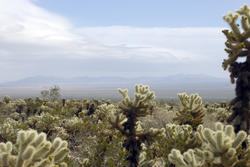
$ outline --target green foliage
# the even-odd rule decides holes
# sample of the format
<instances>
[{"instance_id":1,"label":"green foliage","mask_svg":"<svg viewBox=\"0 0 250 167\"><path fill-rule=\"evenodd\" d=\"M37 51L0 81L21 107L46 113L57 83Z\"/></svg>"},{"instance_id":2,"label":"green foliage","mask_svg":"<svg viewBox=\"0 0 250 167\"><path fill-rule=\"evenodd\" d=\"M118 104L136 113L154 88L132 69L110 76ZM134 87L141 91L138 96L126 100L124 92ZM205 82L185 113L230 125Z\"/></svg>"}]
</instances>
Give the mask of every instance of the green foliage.
<instances>
[{"instance_id":1,"label":"green foliage","mask_svg":"<svg viewBox=\"0 0 250 167\"><path fill-rule=\"evenodd\" d=\"M192 126L193 129L196 129L198 125L203 123L203 120L202 120L205 115L202 104L202 100L200 96L197 94L192 94L189 96L185 93L179 93L178 96L180 100L182 105L183 105L183 109L177 113L175 118L173 120L177 122L182 125L184 124L188 124Z\"/></svg>"}]
</instances>

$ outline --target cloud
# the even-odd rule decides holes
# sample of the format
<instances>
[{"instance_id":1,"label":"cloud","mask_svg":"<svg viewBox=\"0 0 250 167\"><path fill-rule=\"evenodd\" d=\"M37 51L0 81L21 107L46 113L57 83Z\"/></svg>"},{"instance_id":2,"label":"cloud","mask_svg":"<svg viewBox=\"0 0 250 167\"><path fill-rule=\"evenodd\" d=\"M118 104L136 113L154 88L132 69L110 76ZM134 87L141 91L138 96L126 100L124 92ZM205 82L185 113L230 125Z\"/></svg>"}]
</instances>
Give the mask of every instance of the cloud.
<instances>
[{"instance_id":1,"label":"cloud","mask_svg":"<svg viewBox=\"0 0 250 167\"><path fill-rule=\"evenodd\" d=\"M1 80L13 80L28 76L39 75L56 75L60 76L69 75L91 75L89 74L110 75L129 74L144 75L148 74L153 75L163 75L171 73L201 73L219 75L223 74L220 65L222 61L226 56L223 50L225 38L221 32L222 28L218 27L196 28L176 28L156 27L146 28L122 26L98 27L76 27L70 23L68 19L37 6L31 0L0 0L0 65L3 70L0 73Z\"/></svg>"},{"instance_id":2,"label":"cloud","mask_svg":"<svg viewBox=\"0 0 250 167\"><path fill-rule=\"evenodd\" d=\"M163 59L161 61L165 60L170 62L173 61L197 61L210 59L215 56L219 53L223 53L224 42L225 38L221 32L222 28L163 28L145 28L113 26L114 27L97 27L81 28L79 32L93 41L104 45L107 47L117 48L126 50L126 53L131 54L131 58L134 52L137 56L142 57L146 57L150 61L158 56ZM131 49L133 53L130 53ZM209 57L208 54L212 54Z\"/></svg>"}]
</instances>

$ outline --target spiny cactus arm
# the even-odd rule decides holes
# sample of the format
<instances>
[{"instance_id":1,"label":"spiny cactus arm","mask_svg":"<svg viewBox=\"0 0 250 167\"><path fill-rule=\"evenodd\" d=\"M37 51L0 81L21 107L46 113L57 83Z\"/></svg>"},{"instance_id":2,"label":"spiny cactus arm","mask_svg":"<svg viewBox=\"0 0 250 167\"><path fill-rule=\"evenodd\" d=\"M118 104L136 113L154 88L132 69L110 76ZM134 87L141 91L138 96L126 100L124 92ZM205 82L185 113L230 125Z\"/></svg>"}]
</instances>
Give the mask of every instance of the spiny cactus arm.
<instances>
[{"instance_id":1,"label":"spiny cactus arm","mask_svg":"<svg viewBox=\"0 0 250 167\"><path fill-rule=\"evenodd\" d=\"M232 30L238 41L241 41L243 38L243 36L242 36L240 31L236 23L236 19L237 20L239 15L238 14L234 14L231 12L229 12L228 15L223 16L223 19L229 24L232 29Z\"/></svg>"},{"instance_id":2,"label":"spiny cactus arm","mask_svg":"<svg viewBox=\"0 0 250 167\"><path fill-rule=\"evenodd\" d=\"M225 44L227 48L225 50L229 55L228 54L228 59L224 59L222 65L225 71L227 69L230 64L236 61L238 57L244 57L248 55L248 51L244 50L250 48L250 42L247 40L250 36L250 22L249 18L250 14L250 9L248 5L244 5L240 10L236 11L237 14L233 14L231 11L228 15L223 16L223 18L230 26L232 30L233 31L224 30L222 31L225 35L227 38L227 42L226 40ZM244 32L242 34L236 22L236 21L240 14L241 16L241 25ZM234 83L234 79L232 74L231 79L232 83ZM232 72L232 68L230 66L229 68L229 72Z\"/></svg>"},{"instance_id":3,"label":"spiny cactus arm","mask_svg":"<svg viewBox=\"0 0 250 167\"><path fill-rule=\"evenodd\" d=\"M183 93L179 93L178 96L181 102L181 103L184 107L184 108L188 110L188 109L194 111L194 112L201 109L202 105L202 100L200 96L196 93L197 94L191 94L189 97L185 92Z\"/></svg>"},{"instance_id":4,"label":"spiny cactus arm","mask_svg":"<svg viewBox=\"0 0 250 167\"><path fill-rule=\"evenodd\" d=\"M140 153L139 158L138 167L150 167L154 166L154 160L147 160L147 152L146 154L147 146L146 148L145 144L142 143L141 145L142 149Z\"/></svg>"},{"instance_id":5,"label":"spiny cactus arm","mask_svg":"<svg viewBox=\"0 0 250 167\"><path fill-rule=\"evenodd\" d=\"M242 131L241 131L235 135L234 131L233 133L233 128L231 125L227 125L224 127L225 126L221 123L218 122L214 125L216 126L216 130L214 131L208 128L204 128L203 130L197 129L201 131L198 131L199 134L200 132L200 139L205 141L207 144L207 148L211 150L210 151L218 153L224 153L230 148L232 148L236 150L246 138L247 137L246 132Z\"/></svg>"},{"instance_id":6,"label":"spiny cactus arm","mask_svg":"<svg viewBox=\"0 0 250 167\"><path fill-rule=\"evenodd\" d=\"M123 135L128 136L129 136L129 133L126 131L125 131L123 126L122 125L126 119L121 120L121 118L120 114L117 114L115 118L115 119L114 121L114 117L109 117L109 121L113 128L114 128L120 131Z\"/></svg>"},{"instance_id":7,"label":"spiny cactus arm","mask_svg":"<svg viewBox=\"0 0 250 167\"><path fill-rule=\"evenodd\" d=\"M124 130L123 123L127 121L127 119L124 114L121 113L116 110L111 109L110 111L109 109L108 116L108 120L112 127L120 131L123 135L128 136L128 132ZM127 106L124 105L124 107L126 107L127 110ZM125 110L125 108L122 108L123 109ZM127 93L127 90L126 91Z\"/></svg>"},{"instance_id":8,"label":"spiny cactus arm","mask_svg":"<svg viewBox=\"0 0 250 167\"><path fill-rule=\"evenodd\" d=\"M155 96L154 92L150 91L150 87L148 85L144 85L140 84L141 85L136 85L135 90L135 94L134 105L137 107L139 107L141 103L148 103L155 98Z\"/></svg>"},{"instance_id":9,"label":"spiny cactus arm","mask_svg":"<svg viewBox=\"0 0 250 167\"><path fill-rule=\"evenodd\" d=\"M185 163L183 155L181 155L180 151L175 149L172 149L170 154L168 156L169 161L174 164L175 164L176 167L183 167L187 166L186 161Z\"/></svg>"},{"instance_id":10,"label":"spiny cactus arm","mask_svg":"<svg viewBox=\"0 0 250 167\"><path fill-rule=\"evenodd\" d=\"M46 157L48 157L52 155L54 158L55 162L59 162L64 158L66 154L69 150L67 148L68 144L67 142L62 140L62 139L58 137L56 138L55 138L49 151L45 156Z\"/></svg>"},{"instance_id":11,"label":"spiny cactus arm","mask_svg":"<svg viewBox=\"0 0 250 167\"><path fill-rule=\"evenodd\" d=\"M215 130L210 130L212 129L204 128L201 124L197 129L196 136L202 141L202 145L203 151L212 156L214 164L217 158L218 159L220 164L222 164L226 166L233 166L239 162L238 157L236 154L238 149L246 138L246 132L242 131L238 132L236 136L234 131L233 126L229 125L224 126L222 123L217 122L215 125Z\"/></svg>"},{"instance_id":12,"label":"spiny cactus arm","mask_svg":"<svg viewBox=\"0 0 250 167\"><path fill-rule=\"evenodd\" d=\"M250 149L249 144L246 151L240 149L241 144L246 138L246 133L243 131L238 132L240 133L235 134L233 126L229 125L224 126L222 123L217 122L215 126L215 130L208 129L203 127L202 125L198 126L197 131L195 134L199 139L202 143L202 146L193 150L191 149L186 152L182 155L179 150L172 150L169 156L169 160L176 165L176 167L180 166L184 167L188 166L189 167L193 165L197 165L200 167L207 166L230 167L249 167L250 163ZM240 153L240 158L239 156Z\"/></svg>"},{"instance_id":13,"label":"spiny cactus arm","mask_svg":"<svg viewBox=\"0 0 250 167\"><path fill-rule=\"evenodd\" d=\"M127 105L131 102L131 100L128 95L128 89L121 90L123 89L118 88L119 93L123 96L122 103L122 104Z\"/></svg>"},{"instance_id":14,"label":"spiny cactus arm","mask_svg":"<svg viewBox=\"0 0 250 167\"><path fill-rule=\"evenodd\" d=\"M4 167L8 167L9 165L11 166L15 166L16 160L16 156L11 155L12 150L13 146L11 142L7 142L6 144L4 143L0 143L0 165L2 165Z\"/></svg>"},{"instance_id":15,"label":"spiny cactus arm","mask_svg":"<svg viewBox=\"0 0 250 167\"><path fill-rule=\"evenodd\" d=\"M165 134L169 140L176 141L178 140L179 141L189 142L190 141L192 137L191 136L193 131L192 126L188 125L189 124L183 125L178 125L170 123L168 124L166 124L164 131Z\"/></svg>"},{"instance_id":16,"label":"spiny cactus arm","mask_svg":"<svg viewBox=\"0 0 250 167\"><path fill-rule=\"evenodd\" d=\"M133 113L134 115L135 113L136 117L140 116L144 116L148 114L148 110L152 104L152 101L155 97L155 95L153 91L150 91L149 86L140 84L135 86L135 92L133 101L129 98L127 89L124 90L118 89L121 94L123 97L123 98L119 106L123 113L125 115L129 114L129 115Z\"/></svg>"},{"instance_id":17,"label":"spiny cactus arm","mask_svg":"<svg viewBox=\"0 0 250 167\"><path fill-rule=\"evenodd\" d=\"M56 138L52 145L50 142L46 141L46 134L44 133L37 134L37 132L33 130L24 131L22 130L18 132L17 142L18 150L18 155L12 155L11 152L13 145L9 142L5 143L7 144L1 143L0 146L0 166L7 167L24 167L22 166L29 167L43 167L48 166L55 167L59 165L60 166L64 167L68 166L64 163L59 162L65 157L65 156L69 150L67 148L67 142L60 140L62 139Z\"/></svg>"},{"instance_id":18,"label":"spiny cactus arm","mask_svg":"<svg viewBox=\"0 0 250 167\"><path fill-rule=\"evenodd\" d=\"M173 149L172 148L171 152L168 157L170 162L174 164L175 164L176 167L201 167L204 163L203 159L202 159L194 153L194 150L190 149L182 155L179 150Z\"/></svg>"},{"instance_id":19,"label":"spiny cactus arm","mask_svg":"<svg viewBox=\"0 0 250 167\"><path fill-rule=\"evenodd\" d=\"M245 15L248 19L248 23L250 24L250 9L246 3L245 5L244 5L238 10L236 12L241 15Z\"/></svg>"},{"instance_id":20,"label":"spiny cactus arm","mask_svg":"<svg viewBox=\"0 0 250 167\"><path fill-rule=\"evenodd\" d=\"M195 135L195 136L199 141L204 142L206 140L204 134L203 133L204 129L203 125L199 125L197 128Z\"/></svg>"},{"instance_id":21,"label":"spiny cactus arm","mask_svg":"<svg viewBox=\"0 0 250 167\"><path fill-rule=\"evenodd\" d=\"M182 105L185 107L183 108L189 108L188 103L189 105L189 99L188 95L184 92L185 93L179 93L178 96Z\"/></svg>"},{"instance_id":22,"label":"spiny cactus arm","mask_svg":"<svg viewBox=\"0 0 250 167\"><path fill-rule=\"evenodd\" d=\"M126 89L123 90L119 88L118 90L120 94L121 94L123 98L119 105L119 107L122 111L125 116L129 111L130 111L133 106L133 103L128 95L128 90Z\"/></svg>"},{"instance_id":23,"label":"spiny cactus arm","mask_svg":"<svg viewBox=\"0 0 250 167\"><path fill-rule=\"evenodd\" d=\"M200 110L202 107L202 99L197 93L193 95L194 97L193 96L194 100L194 104L193 102L192 107L194 111ZM193 104L195 105L193 108Z\"/></svg>"},{"instance_id":24,"label":"spiny cactus arm","mask_svg":"<svg viewBox=\"0 0 250 167\"><path fill-rule=\"evenodd\" d=\"M189 96L185 93L179 93L178 96L182 105L183 105L183 109L179 111L176 113L176 117L175 117L172 119L182 125L185 124L189 124L195 129L196 129L198 125L203 123L203 120L202 120L205 115L205 111L203 110L202 101L201 97L196 93L197 94L192 94Z\"/></svg>"},{"instance_id":25,"label":"spiny cactus arm","mask_svg":"<svg viewBox=\"0 0 250 167\"><path fill-rule=\"evenodd\" d=\"M249 36L250 32L249 33L250 27L250 9L247 4L245 5L238 10L236 12L242 16L241 20L241 24L245 34L242 35L245 36Z\"/></svg>"}]
</instances>

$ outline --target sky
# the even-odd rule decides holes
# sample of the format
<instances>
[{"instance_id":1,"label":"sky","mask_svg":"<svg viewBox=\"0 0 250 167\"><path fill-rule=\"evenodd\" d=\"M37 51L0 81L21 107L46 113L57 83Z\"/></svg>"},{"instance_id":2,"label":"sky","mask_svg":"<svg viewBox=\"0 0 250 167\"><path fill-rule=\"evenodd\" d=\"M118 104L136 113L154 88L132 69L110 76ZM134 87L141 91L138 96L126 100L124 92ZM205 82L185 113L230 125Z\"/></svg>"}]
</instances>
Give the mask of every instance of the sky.
<instances>
[{"instance_id":1,"label":"sky","mask_svg":"<svg viewBox=\"0 0 250 167\"><path fill-rule=\"evenodd\" d=\"M247 0L211 0L207 1L195 0L116 0L6 0L0 0L0 82L11 81L34 76L55 76L64 78L83 76L117 76L130 77L147 76L164 76L176 74L204 74L219 77L229 78L229 73L221 68L221 62L228 56L224 51L224 43L226 39L221 30L230 28L221 17L230 11L234 12L249 1Z\"/></svg>"}]
</instances>

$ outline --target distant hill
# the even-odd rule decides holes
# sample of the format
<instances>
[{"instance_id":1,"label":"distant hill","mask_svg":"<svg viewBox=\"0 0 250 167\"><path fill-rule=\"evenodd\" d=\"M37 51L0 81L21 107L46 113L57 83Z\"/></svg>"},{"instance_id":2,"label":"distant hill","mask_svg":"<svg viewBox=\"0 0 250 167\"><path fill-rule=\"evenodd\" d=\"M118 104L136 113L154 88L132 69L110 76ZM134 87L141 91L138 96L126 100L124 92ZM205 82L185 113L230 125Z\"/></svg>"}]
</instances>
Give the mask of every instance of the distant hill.
<instances>
[{"instance_id":1,"label":"distant hill","mask_svg":"<svg viewBox=\"0 0 250 167\"><path fill-rule=\"evenodd\" d=\"M50 86L56 84L60 85L85 84L111 84L118 83L116 84L122 83L120 84L127 83L137 83L142 82L140 83L162 84L186 84L207 83L224 83L229 82L229 78L228 80L221 78L205 75L191 75L177 74L179 75L174 75L163 77L78 77L70 78L50 77L38 76L25 78L20 80L13 81L1 83L0 84L1 87L25 86L45 86L49 85Z\"/></svg>"},{"instance_id":2,"label":"distant hill","mask_svg":"<svg viewBox=\"0 0 250 167\"><path fill-rule=\"evenodd\" d=\"M54 85L58 85L62 88L62 92L65 97L93 98L108 98L115 99L120 98L120 94L117 92L117 88L129 88L131 96L133 95L134 85L139 83L150 85L152 90L154 90L158 99L177 98L177 93L183 92L192 93L199 93L203 98L210 99L231 99L234 95L234 85L231 84L229 79L221 78L205 75L192 75L179 74L163 77L75 77L71 78L51 77L38 76L26 78L20 80L8 82L0 83L0 96L6 94L17 97L36 96L40 96L40 91L43 89L48 88Z\"/></svg>"}]
</instances>

